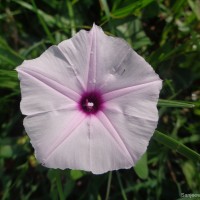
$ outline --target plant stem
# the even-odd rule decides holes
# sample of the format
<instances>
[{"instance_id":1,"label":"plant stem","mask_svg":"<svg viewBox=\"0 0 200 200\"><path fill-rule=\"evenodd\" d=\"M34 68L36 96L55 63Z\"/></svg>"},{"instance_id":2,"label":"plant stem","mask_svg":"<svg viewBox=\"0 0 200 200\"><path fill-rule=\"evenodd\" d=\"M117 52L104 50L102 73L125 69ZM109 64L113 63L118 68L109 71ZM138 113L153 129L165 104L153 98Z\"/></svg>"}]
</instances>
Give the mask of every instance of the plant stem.
<instances>
[{"instance_id":1,"label":"plant stem","mask_svg":"<svg viewBox=\"0 0 200 200\"><path fill-rule=\"evenodd\" d=\"M74 36L76 32L75 21L74 13L73 8L72 2L69 0L66 1L66 2L68 10L70 20L71 32L71 36Z\"/></svg>"},{"instance_id":2,"label":"plant stem","mask_svg":"<svg viewBox=\"0 0 200 200\"><path fill-rule=\"evenodd\" d=\"M61 181L61 177L60 170L56 170L56 182L58 191L59 197L60 200L64 200L65 199L64 196L62 185Z\"/></svg>"},{"instance_id":3,"label":"plant stem","mask_svg":"<svg viewBox=\"0 0 200 200\"><path fill-rule=\"evenodd\" d=\"M117 170L116 174L117 172L117 178L120 186L121 192L122 195L124 200L128 200L126 196L126 194L123 188L123 187L120 176L119 172Z\"/></svg>"},{"instance_id":4,"label":"plant stem","mask_svg":"<svg viewBox=\"0 0 200 200\"><path fill-rule=\"evenodd\" d=\"M113 172L109 172L108 177L107 189L106 194L105 200L108 200L109 198L110 191L111 187L112 173Z\"/></svg>"}]
</instances>

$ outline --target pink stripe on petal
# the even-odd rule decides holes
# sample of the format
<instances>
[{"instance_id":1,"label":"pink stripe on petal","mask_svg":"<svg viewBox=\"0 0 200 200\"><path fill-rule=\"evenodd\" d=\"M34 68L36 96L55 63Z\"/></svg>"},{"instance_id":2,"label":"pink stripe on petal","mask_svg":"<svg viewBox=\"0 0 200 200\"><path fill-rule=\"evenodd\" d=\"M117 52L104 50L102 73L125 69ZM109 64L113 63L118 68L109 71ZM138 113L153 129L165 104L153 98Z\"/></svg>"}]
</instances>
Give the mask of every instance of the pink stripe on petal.
<instances>
[{"instance_id":1,"label":"pink stripe on petal","mask_svg":"<svg viewBox=\"0 0 200 200\"><path fill-rule=\"evenodd\" d=\"M97 46L96 37L97 37L96 34L96 27L97 29L96 25L93 25L93 26L90 32L89 31L90 44L91 48L90 49L88 57L88 68L89 66L88 72L87 89L87 91L91 91L94 90L96 81L96 58L97 54L96 50L97 48L96 44Z\"/></svg>"},{"instance_id":2,"label":"pink stripe on petal","mask_svg":"<svg viewBox=\"0 0 200 200\"><path fill-rule=\"evenodd\" d=\"M94 115L90 118L91 122L89 126L90 134L89 139L90 137L90 171L95 174L101 174L107 172L107 171L116 170L123 168L129 168L133 166L132 158L128 159L127 160L127 155L125 151L121 148L117 140L114 139L112 135L107 128L99 119L99 118Z\"/></svg>"},{"instance_id":3,"label":"pink stripe on petal","mask_svg":"<svg viewBox=\"0 0 200 200\"><path fill-rule=\"evenodd\" d=\"M50 148L45 151L47 152L46 155L47 155L46 158L43 159L42 164L45 165L45 164L48 160L52 154L54 152L55 152L58 147L73 133L73 131L77 129L84 120L86 117L86 115L84 115L79 112L79 113L75 115L73 119L71 121L72 123L67 125L67 126L63 131L60 135L59 133L57 140L50 146L48 147Z\"/></svg>"},{"instance_id":4,"label":"pink stripe on petal","mask_svg":"<svg viewBox=\"0 0 200 200\"><path fill-rule=\"evenodd\" d=\"M132 92L142 89L149 86L149 87L153 84L160 84L161 82L161 80L157 80L150 82L137 85L132 86L119 89L114 90L103 94L102 96L105 101L109 101L114 99L118 97L120 97L129 93Z\"/></svg>"},{"instance_id":5,"label":"pink stripe on petal","mask_svg":"<svg viewBox=\"0 0 200 200\"><path fill-rule=\"evenodd\" d=\"M136 115L138 114L133 113L129 114L129 113L124 112L119 108L114 107L115 106L117 105L115 104L113 104L113 107L106 107L106 112L109 112L113 114L120 114L125 116L126 117L132 117L136 119L140 119L145 120L151 122L156 122L157 124L157 120L155 119L151 119L145 116L146 117L140 116ZM108 105L110 106L112 104Z\"/></svg>"},{"instance_id":6,"label":"pink stripe on petal","mask_svg":"<svg viewBox=\"0 0 200 200\"><path fill-rule=\"evenodd\" d=\"M80 98L80 95L77 93L66 87L65 87L57 82L51 79L50 79L42 74L39 73L32 70L30 70L19 68L17 70L18 72L33 78L37 80L54 90L63 95L76 102L78 102Z\"/></svg>"},{"instance_id":7,"label":"pink stripe on petal","mask_svg":"<svg viewBox=\"0 0 200 200\"><path fill-rule=\"evenodd\" d=\"M131 164L132 163L135 162L136 159L132 157L130 153L119 134L118 133L115 129L111 122L108 118L104 113L105 112L100 111L97 116L97 117L105 127L110 133L113 138L118 144L121 148L126 154L127 158Z\"/></svg>"}]
</instances>

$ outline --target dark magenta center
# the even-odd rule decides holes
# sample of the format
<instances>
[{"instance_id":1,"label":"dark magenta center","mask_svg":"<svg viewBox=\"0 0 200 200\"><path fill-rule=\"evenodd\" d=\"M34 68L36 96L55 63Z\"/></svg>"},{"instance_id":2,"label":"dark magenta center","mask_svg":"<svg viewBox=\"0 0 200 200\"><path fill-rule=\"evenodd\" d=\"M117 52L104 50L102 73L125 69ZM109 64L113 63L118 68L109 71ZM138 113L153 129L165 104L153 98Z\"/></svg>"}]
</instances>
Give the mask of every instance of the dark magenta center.
<instances>
[{"instance_id":1,"label":"dark magenta center","mask_svg":"<svg viewBox=\"0 0 200 200\"><path fill-rule=\"evenodd\" d=\"M79 106L80 104L80 108L84 113L89 114L94 114L98 112L100 109L101 111L103 100L102 102L102 98L100 94L96 92L87 92L83 94L81 100L80 98Z\"/></svg>"}]
</instances>

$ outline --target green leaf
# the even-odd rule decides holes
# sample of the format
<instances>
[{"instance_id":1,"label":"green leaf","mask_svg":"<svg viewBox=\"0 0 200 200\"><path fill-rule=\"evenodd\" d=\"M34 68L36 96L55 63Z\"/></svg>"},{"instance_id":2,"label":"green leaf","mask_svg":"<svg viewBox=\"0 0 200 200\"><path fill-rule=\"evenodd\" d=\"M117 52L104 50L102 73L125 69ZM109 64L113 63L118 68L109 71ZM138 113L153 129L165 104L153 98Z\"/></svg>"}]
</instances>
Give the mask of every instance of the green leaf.
<instances>
[{"instance_id":1,"label":"green leaf","mask_svg":"<svg viewBox=\"0 0 200 200\"><path fill-rule=\"evenodd\" d=\"M1 146L0 149L0 157L3 158L8 158L12 157L13 153L12 147L9 145L3 145L5 146Z\"/></svg>"},{"instance_id":2,"label":"green leaf","mask_svg":"<svg viewBox=\"0 0 200 200\"><path fill-rule=\"evenodd\" d=\"M72 3L70 0L67 0L66 3L68 9L69 19L70 17L70 22L71 34L72 36L76 34L75 21L74 11Z\"/></svg>"},{"instance_id":3,"label":"green leaf","mask_svg":"<svg viewBox=\"0 0 200 200\"><path fill-rule=\"evenodd\" d=\"M48 27L47 24L43 18L42 14L41 16L40 13L39 14L38 9L34 0L31 0L33 7L34 11L37 15L38 18L45 32L52 44L55 44L55 40L54 39L51 32Z\"/></svg>"},{"instance_id":4,"label":"green leaf","mask_svg":"<svg viewBox=\"0 0 200 200\"><path fill-rule=\"evenodd\" d=\"M56 21L53 16L47 14L43 11L39 9L37 9L37 11L39 14L39 15L44 17L45 21L49 22L51 25L56 23ZM13 0L13 2L14 2L31 11L35 12L35 8L33 7L34 6L24 1L18 0Z\"/></svg>"},{"instance_id":5,"label":"green leaf","mask_svg":"<svg viewBox=\"0 0 200 200\"><path fill-rule=\"evenodd\" d=\"M102 7L105 12L107 19L111 18L110 17L110 12L109 7L107 3L107 0L100 0L100 2L102 6Z\"/></svg>"},{"instance_id":6,"label":"green leaf","mask_svg":"<svg viewBox=\"0 0 200 200\"><path fill-rule=\"evenodd\" d=\"M0 63L1 67L3 65L12 66L12 67L20 64L24 59L22 56L12 49L5 40L5 39L0 36Z\"/></svg>"},{"instance_id":7,"label":"green leaf","mask_svg":"<svg viewBox=\"0 0 200 200\"><path fill-rule=\"evenodd\" d=\"M192 161L189 161L182 163L181 166L182 169L184 174L187 181L187 183L189 187L191 190L195 190L195 188L197 188L199 184L198 182L200 181L199 179L199 175L197 167L194 165Z\"/></svg>"},{"instance_id":8,"label":"green leaf","mask_svg":"<svg viewBox=\"0 0 200 200\"><path fill-rule=\"evenodd\" d=\"M134 168L135 171L138 176L142 179L147 179L148 177L148 172L147 157L147 153L145 153L136 164Z\"/></svg>"},{"instance_id":9,"label":"green leaf","mask_svg":"<svg viewBox=\"0 0 200 200\"><path fill-rule=\"evenodd\" d=\"M13 70L8 70L0 69L0 88L4 88L13 89L13 90L17 89L18 83L18 81L17 72Z\"/></svg>"},{"instance_id":10,"label":"green leaf","mask_svg":"<svg viewBox=\"0 0 200 200\"><path fill-rule=\"evenodd\" d=\"M158 104L158 106L169 107L176 107L189 108L193 108L196 106L192 103L188 102L184 102L173 100L169 100L159 99Z\"/></svg>"},{"instance_id":11,"label":"green leaf","mask_svg":"<svg viewBox=\"0 0 200 200\"><path fill-rule=\"evenodd\" d=\"M57 169L55 170L56 176L56 180L57 186L59 197L60 200L64 200L65 199L63 191L63 188L61 180L61 174L62 176L61 171L62 170Z\"/></svg>"},{"instance_id":12,"label":"green leaf","mask_svg":"<svg viewBox=\"0 0 200 200\"><path fill-rule=\"evenodd\" d=\"M153 136L154 139L160 143L163 144L169 148L176 151L189 159L194 160L195 162L199 161L200 163L200 154L199 154L193 150L189 148L173 138L156 130Z\"/></svg>"},{"instance_id":13,"label":"green leaf","mask_svg":"<svg viewBox=\"0 0 200 200\"><path fill-rule=\"evenodd\" d=\"M173 12L176 13L180 13L181 11L182 8L183 10L184 4L187 2L184 0L176 0L174 3L173 7L172 8Z\"/></svg>"},{"instance_id":14,"label":"green leaf","mask_svg":"<svg viewBox=\"0 0 200 200\"><path fill-rule=\"evenodd\" d=\"M72 179L76 181L77 180L81 178L84 174L82 171L78 170L70 170L70 175Z\"/></svg>"},{"instance_id":15,"label":"green leaf","mask_svg":"<svg viewBox=\"0 0 200 200\"><path fill-rule=\"evenodd\" d=\"M42 17L43 22L41 23L46 23L50 27L56 26L61 28L62 26L63 28L63 24L68 24L69 22L70 21L61 15L60 16L59 20L58 21L56 17L49 14L48 14L42 10L38 8L34 7L34 5L32 5L24 1L18 0L13 0L13 2L15 2L17 4L21 5L22 7L35 13L39 16Z\"/></svg>"},{"instance_id":16,"label":"green leaf","mask_svg":"<svg viewBox=\"0 0 200 200\"><path fill-rule=\"evenodd\" d=\"M148 5L154 1L155 0L137 0L133 2L133 3L118 9L119 10L115 10L112 14L113 17L124 17L129 15L130 14L131 14L138 9L140 10Z\"/></svg>"},{"instance_id":17,"label":"green leaf","mask_svg":"<svg viewBox=\"0 0 200 200\"><path fill-rule=\"evenodd\" d=\"M200 2L198 0L194 1L192 0L188 0L188 3L191 9L192 9L196 16L199 21L200 19Z\"/></svg>"}]
</instances>

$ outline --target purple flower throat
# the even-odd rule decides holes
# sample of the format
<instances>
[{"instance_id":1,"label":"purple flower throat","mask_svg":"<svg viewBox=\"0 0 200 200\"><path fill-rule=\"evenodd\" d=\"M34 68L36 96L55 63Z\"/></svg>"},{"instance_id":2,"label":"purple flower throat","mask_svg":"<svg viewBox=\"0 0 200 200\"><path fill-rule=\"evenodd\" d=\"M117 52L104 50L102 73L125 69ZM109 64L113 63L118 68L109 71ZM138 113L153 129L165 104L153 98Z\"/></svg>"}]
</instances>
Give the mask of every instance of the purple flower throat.
<instances>
[{"instance_id":1,"label":"purple flower throat","mask_svg":"<svg viewBox=\"0 0 200 200\"><path fill-rule=\"evenodd\" d=\"M81 111L88 115L95 114L102 109L103 105L103 101L102 96L99 92L93 91L91 92L87 92L83 93L81 98L79 102L79 107Z\"/></svg>"}]
</instances>

